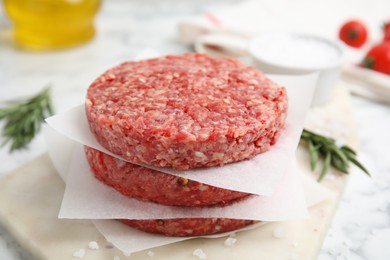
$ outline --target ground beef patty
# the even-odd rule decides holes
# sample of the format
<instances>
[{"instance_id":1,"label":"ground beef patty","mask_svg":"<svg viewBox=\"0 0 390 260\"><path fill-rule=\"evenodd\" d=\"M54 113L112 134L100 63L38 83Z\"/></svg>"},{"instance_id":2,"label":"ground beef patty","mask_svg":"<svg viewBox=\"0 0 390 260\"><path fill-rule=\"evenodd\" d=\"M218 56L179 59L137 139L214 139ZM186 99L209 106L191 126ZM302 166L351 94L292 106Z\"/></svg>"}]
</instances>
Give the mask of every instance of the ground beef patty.
<instances>
[{"instance_id":1,"label":"ground beef patty","mask_svg":"<svg viewBox=\"0 0 390 260\"><path fill-rule=\"evenodd\" d=\"M229 219L219 218L190 218L188 219L175 219L153 220L120 220L125 224L140 230L151 233L157 233L162 234L168 236L195 236L208 235L226 232L236 230L255 223L258 221L250 220Z\"/></svg>"},{"instance_id":2,"label":"ground beef patty","mask_svg":"<svg viewBox=\"0 0 390 260\"><path fill-rule=\"evenodd\" d=\"M260 153L267 151L279 136L285 122L287 107L287 97L285 89L275 84L259 71L251 67L246 66L233 59L213 58L203 54L186 54L175 56L171 55L149 60L126 62L107 71L92 83L87 92L86 111L91 131L105 148L131 162L180 169L214 166L251 158Z\"/></svg>"},{"instance_id":3,"label":"ground beef patty","mask_svg":"<svg viewBox=\"0 0 390 260\"><path fill-rule=\"evenodd\" d=\"M250 194L215 187L157 171L120 160L92 148L85 147L86 156L90 166L97 179L114 188L126 196L135 197L144 201L151 201L166 205L177 206L212 206L216 205L221 206L231 203L249 196Z\"/></svg>"}]
</instances>

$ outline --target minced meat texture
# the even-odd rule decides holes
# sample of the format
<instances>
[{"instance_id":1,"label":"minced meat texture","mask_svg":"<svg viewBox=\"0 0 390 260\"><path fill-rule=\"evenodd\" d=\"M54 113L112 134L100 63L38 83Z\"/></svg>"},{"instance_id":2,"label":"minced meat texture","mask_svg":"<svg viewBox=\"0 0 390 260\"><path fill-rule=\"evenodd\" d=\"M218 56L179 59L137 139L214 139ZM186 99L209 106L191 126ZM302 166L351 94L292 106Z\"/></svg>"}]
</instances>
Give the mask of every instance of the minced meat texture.
<instances>
[{"instance_id":1,"label":"minced meat texture","mask_svg":"<svg viewBox=\"0 0 390 260\"><path fill-rule=\"evenodd\" d=\"M236 230L258 222L259 221L249 220L232 219L222 218L188 218L186 219L171 219L149 220L121 220L123 223L132 227L146 232L162 234L168 236L176 236L180 237L209 235L227 232Z\"/></svg>"},{"instance_id":2,"label":"minced meat texture","mask_svg":"<svg viewBox=\"0 0 390 260\"><path fill-rule=\"evenodd\" d=\"M109 70L93 82L87 91L86 111L91 131L105 148L131 162L181 169L215 166L251 158L260 153L267 151L276 141L284 126L287 109L287 95L285 89L272 82L261 72L254 68L244 65L233 59L214 58L204 54L185 54L181 55L171 55L149 60L126 62Z\"/></svg>"},{"instance_id":3,"label":"minced meat texture","mask_svg":"<svg viewBox=\"0 0 390 260\"><path fill-rule=\"evenodd\" d=\"M251 195L250 194L216 187L164 173L123 161L89 147L85 147L86 158L96 178L115 189L124 195L146 201L154 202L165 205L176 206L224 206L245 198Z\"/></svg>"}]
</instances>

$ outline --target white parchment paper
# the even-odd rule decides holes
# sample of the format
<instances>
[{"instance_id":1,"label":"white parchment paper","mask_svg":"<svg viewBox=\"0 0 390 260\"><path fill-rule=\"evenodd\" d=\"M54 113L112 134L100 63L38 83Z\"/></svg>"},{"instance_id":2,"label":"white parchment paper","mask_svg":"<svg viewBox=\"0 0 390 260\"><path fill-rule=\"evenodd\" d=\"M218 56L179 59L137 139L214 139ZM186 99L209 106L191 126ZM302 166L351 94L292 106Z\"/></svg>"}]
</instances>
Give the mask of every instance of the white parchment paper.
<instances>
[{"instance_id":1,"label":"white parchment paper","mask_svg":"<svg viewBox=\"0 0 390 260\"><path fill-rule=\"evenodd\" d=\"M266 196L272 195L275 191L285 172L291 167L291 163L302 132L305 115L310 105L317 79L317 74L311 74L309 75L294 76L268 75L278 84L286 87L288 93L289 101L288 114L286 124L286 128L280 138L272 148L267 152L259 155L252 159L226 165L222 167L214 167L183 171L179 171L168 168L160 168L142 165L159 171L183 177L203 183L222 188ZM78 142L119 158L118 156L114 155L101 146L90 132L83 105L60 114L51 117L46 120L51 127L69 138Z\"/></svg>"},{"instance_id":2,"label":"white parchment paper","mask_svg":"<svg viewBox=\"0 0 390 260\"><path fill-rule=\"evenodd\" d=\"M66 181L67 176L69 167L72 159L73 149L78 143L70 139L65 136L60 134L55 130L49 126L45 124L42 128L44 138L46 142L48 150L48 154L55 168L64 182Z\"/></svg>"},{"instance_id":3,"label":"white parchment paper","mask_svg":"<svg viewBox=\"0 0 390 260\"><path fill-rule=\"evenodd\" d=\"M253 195L252 197L225 207L188 207L166 206L150 202L145 202L132 198L124 196L112 188L97 180L91 172L83 151L83 146L78 144L73 151L73 157L70 165L66 183L66 188L59 215L60 218L81 219L159 219L182 218L222 218L245 219L268 221L279 221L292 219L307 218L308 214L300 177L294 163L285 175L272 196L261 196Z\"/></svg>"},{"instance_id":4,"label":"white parchment paper","mask_svg":"<svg viewBox=\"0 0 390 260\"><path fill-rule=\"evenodd\" d=\"M95 226L107 240L120 250L126 254L130 254L136 252L156 247L170 244L186 240L197 238L217 238L221 237L228 236L233 233L241 232L247 230L258 228L262 226L268 222L261 222L244 228L236 231L206 236L190 237L167 237L162 235L146 233L132 228L129 228L124 224L118 221L110 220L92 220Z\"/></svg>"},{"instance_id":5,"label":"white parchment paper","mask_svg":"<svg viewBox=\"0 0 390 260\"><path fill-rule=\"evenodd\" d=\"M149 249L156 247L170 244L190 239L194 239L196 237L167 237L160 235L147 233L131 228L129 228L121 222L113 220L93 220L94 224L104 237L120 250L127 254ZM302 176L303 182L303 188L307 202L307 207L313 206L333 196L334 194L324 187L320 185L306 176ZM233 233L239 232L260 227L269 222L261 222L256 224L231 232L202 237L206 238L215 238L227 236Z\"/></svg>"},{"instance_id":6,"label":"white parchment paper","mask_svg":"<svg viewBox=\"0 0 390 260\"><path fill-rule=\"evenodd\" d=\"M111 200L110 203L118 204L115 201L118 195L119 200L128 200L111 188L103 185L94 179L91 172L82 173L86 163L79 144L65 137L46 125L43 130L49 149L49 154L63 179L72 178L75 185L76 190L68 189L71 184L67 184L67 193L73 197L70 206L89 207L91 202L96 205L96 202L93 194L87 194L83 197L84 192L78 193L84 189L81 185L82 183L86 184L88 189L93 188L95 185L102 186L97 190L100 195L107 196ZM131 253L177 242L194 238L194 237L179 238L175 237L167 237L159 235L142 232L128 227L118 221L107 219L94 219L93 222L102 235L116 247L125 253ZM332 192L307 177L303 176L303 189L301 188L300 181L301 175L296 175L296 171L291 174L286 174L285 184L281 183L279 199L285 196L291 195L294 189L291 185L298 184L296 188L300 189L296 197L302 204L302 189L306 199L305 207L309 207L318 203L330 197ZM298 212L290 212L302 206L293 206L289 205L286 216L279 217L279 220L288 219L285 217L299 217ZM108 208L104 208L98 205L103 214L114 216L118 213L118 209ZM272 209L267 214L264 207L263 217L268 214L268 220L271 220L270 215L276 213L271 204L267 207ZM82 213L72 212L80 218L82 214L89 215L95 215L95 213L87 212L82 208ZM267 222L261 222L261 223L247 227L241 230L254 229ZM209 238L226 236L231 233L225 233L206 237ZM289 184L289 177L294 177L295 181ZM306 213L302 210L301 217L307 217ZM249 212L253 208L248 208L244 211ZM118 214L124 214L120 208ZM104 188L103 193L100 193L100 188ZM273 205L276 207L283 207L283 205ZM271 199L265 197L265 201ZM77 173L71 175L70 172ZM287 184L287 189L283 188ZM118 206L123 206L120 202ZM84 180L85 177L90 180ZM283 210L278 212L282 214ZM276 201L276 197L272 200ZM246 206L250 206L249 202ZM240 207L244 207L243 203ZM146 207L145 210L150 211Z\"/></svg>"}]
</instances>

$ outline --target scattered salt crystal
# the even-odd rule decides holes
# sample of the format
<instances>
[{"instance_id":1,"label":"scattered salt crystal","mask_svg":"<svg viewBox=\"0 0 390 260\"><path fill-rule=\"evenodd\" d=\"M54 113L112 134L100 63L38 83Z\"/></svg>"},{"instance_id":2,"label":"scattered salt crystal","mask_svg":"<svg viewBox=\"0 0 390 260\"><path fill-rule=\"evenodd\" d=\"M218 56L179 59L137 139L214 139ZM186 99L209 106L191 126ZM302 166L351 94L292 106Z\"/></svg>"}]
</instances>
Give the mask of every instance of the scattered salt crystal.
<instances>
[{"instance_id":1,"label":"scattered salt crystal","mask_svg":"<svg viewBox=\"0 0 390 260\"><path fill-rule=\"evenodd\" d=\"M294 241L290 244L294 247L297 247L298 246L298 242L296 241Z\"/></svg>"},{"instance_id":2,"label":"scattered salt crystal","mask_svg":"<svg viewBox=\"0 0 390 260\"><path fill-rule=\"evenodd\" d=\"M346 259L342 256L340 255L336 257L336 260L344 260Z\"/></svg>"},{"instance_id":3,"label":"scattered salt crystal","mask_svg":"<svg viewBox=\"0 0 390 260\"><path fill-rule=\"evenodd\" d=\"M206 259L207 257L205 253L204 253L202 249L195 249L192 254L192 255L196 256L200 259Z\"/></svg>"},{"instance_id":4,"label":"scattered salt crystal","mask_svg":"<svg viewBox=\"0 0 390 260\"><path fill-rule=\"evenodd\" d=\"M112 259L115 260L120 260L120 257L118 256L116 256Z\"/></svg>"},{"instance_id":5,"label":"scattered salt crystal","mask_svg":"<svg viewBox=\"0 0 390 260\"><path fill-rule=\"evenodd\" d=\"M80 249L78 250L73 253L73 257L80 258L84 257L85 254L85 250L84 249Z\"/></svg>"},{"instance_id":6,"label":"scattered salt crystal","mask_svg":"<svg viewBox=\"0 0 390 260\"><path fill-rule=\"evenodd\" d=\"M285 233L283 229L280 227L276 227L278 228L275 228L273 232L273 236L276 238L281 238L285 237Z\"/></svg>"},{"instance_id":7,"label":"scattered salt crystal","mask_svg":"<svg viewBox=\"0 0 390 260\"><path fill-rule=\"evenodd\" d=\"M154 257L154 255L155 255L153 251L148 251L147 254L149 257Z\"/></svg>"},{"instance_id":8,"label":"scattered salt crystal","mask_svg":"<svg viewBox=\"0 0 390 260\"><path fill-rule=\"evenodd\" d=\"M123 252L123 255L127 257L132 255L131 254L130 252L129 252Z\"/></svg>"},{"instance_id":9,"label":"scattered salt crystal","mask_svg":"<svg viewBox=\"0 0 390 260\"><path fill-rule=\"evenodd\" d=\"M237 239L235 238L229 237L224 241L224 245L227 246L233 246L237 241Z\"/></svg>"},{"instance_id":10,"label":"scattered salt crystal","mask_svg":"<svg viewBox=\"0 0 390 260\"><path fill-rule=\"evenodd\" d=\"M91 249L95 250L99 249L99 246L97 242L95 241L91 241L91 243L90 241L88 245L89 249Z\"/></svg>"}]
</instances>

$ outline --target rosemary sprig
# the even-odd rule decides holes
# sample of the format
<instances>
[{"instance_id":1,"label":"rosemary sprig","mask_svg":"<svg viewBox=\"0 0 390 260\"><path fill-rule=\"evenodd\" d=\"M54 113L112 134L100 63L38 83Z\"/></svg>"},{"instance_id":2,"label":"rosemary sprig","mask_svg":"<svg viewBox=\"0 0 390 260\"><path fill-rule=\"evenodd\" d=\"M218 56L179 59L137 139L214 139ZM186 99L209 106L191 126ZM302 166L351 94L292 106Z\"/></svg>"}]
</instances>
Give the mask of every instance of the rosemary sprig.
<instances>
[{"instance_id":1,"label":"rosemary sprig","mask_svg":"<svg viewBox=\"0 0 390 260\"><path fill-rule=\"evenodd\" d=\"M321 181L325 176L331 166L343 173L348 174L349 162L353 163L369 176L370 176L368 171L356 158L356 152L352 149L346 145L338 147L334 139L317 134L305 129L304 129L301 136L301 140L307 143L308 148L310 156L310 160L311 170L314 171L317 165L317 163L320 157L324 157L324 162L318 181Z\"/></svg>"},{"instance_id":2,"label":"rosemary sprig","mask_svg":"<svg viewBox=\"0 0 390 260\"><path fill-rule=\"evenodd\" d=\"M11 142L10 152L27 147L27 146L39 131L41 125L46 117L52 115L53 111L50 98L49 89L48 87L41 92L34 96L24 101L12 103L8 106L0 109L0 119L5 121L2 131L2 136L6 139L2 142L1 147Z\"/></svg>"}]
</instances>

